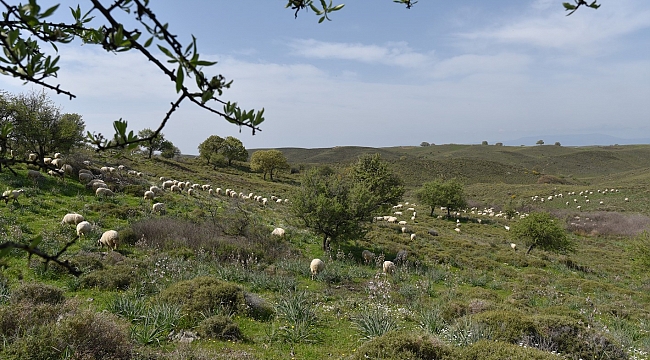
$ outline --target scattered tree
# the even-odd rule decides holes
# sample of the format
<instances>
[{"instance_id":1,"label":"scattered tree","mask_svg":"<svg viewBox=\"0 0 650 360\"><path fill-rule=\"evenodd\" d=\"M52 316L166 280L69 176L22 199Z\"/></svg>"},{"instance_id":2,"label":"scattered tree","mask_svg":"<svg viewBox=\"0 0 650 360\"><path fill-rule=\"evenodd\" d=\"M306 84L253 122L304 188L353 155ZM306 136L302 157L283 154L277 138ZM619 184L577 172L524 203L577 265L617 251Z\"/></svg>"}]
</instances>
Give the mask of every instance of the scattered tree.
<instances>
[{"instance_id":1,"label":"scattered tree","mask_svg":"<svg viewBox=\"0 0 650 360\"><path fill-rule=\"evenodd\" d=\"M164 140L160 146L161 156L168 159L172 159L176 157L181 155L181 151L178 147L174 146L172 142L168 140Z\"/></svg>"},{"instance_id":2,"label":"scattered tree","mask_svg":"<svg viewBox=\"0 0 650 360\"><path fill-rule=\"evenodd\" d=\"M164 134L160 133L156 134L152 129L146 128L138 132L138 137L143 138L150 138L149 142L143 143L141 145L148 153L148 158L152 158L153 153L156 151L162 151L163 144L166 140L165 139Z\"/></svg>"},{"instance_id":3,"label":"scattered tree","mask_svg":"<svg viewBox=\"0 0 650 360\"><path fill-rule=\"evenodd\" d=\"M480 145L488 145L488 141L484 141L486 140L482 141L482 144Z\"/></svg>"},{"instance_id":4,"label":"scattered tree","mask_svg":"<svg viewBox=\"0 0 650 360\"><path fill-rule=\"evenodd\" d=\"M217 165L223 160L223 155L219 154L222 148L225 140L217 135L211 135L198 146L199 154L200 157L206 160L208 164L212 164L216 170Z\"/></svg>"},{"instance_id":5,"label":"scattered tree","mask_svg":"<svg viewBox=\"0 0 650 360\"><path fill-rule=\"evenodd\" d=\"M273 172L280 169L288 169L289 165L286 158L283 153L278 150L260 150L252 154L250 164L251 170L263 172L263 177L266 181L266 175L269 174L271 180L273 180Z\"/></svg>"},{"instance_id":6,"label":"scattered tree","mask_svg":"<svg viewBox=\"0 0 650 360\"><path fill-rule=\"evenodd\" d=\"M503 146L503 143L502 142L499 142L495 143L495 146Z\"/></svg>"},{"instance_id":7,"label":"scattered tree","mask_svg":"<svg viewBox=\"0 0 650 360\"><path fill-rule=\"evenodd\" d=\"M421 142L420 146L423 147L427 147L431 145L429 142L424 141L422 142Z\"/></svg>"},{"instance_id":8,"label":"scattered tree","mask_svg":"<svg viewBox=\"0 0 650 360\"><path fill-rule=\"evenodd\" d=\"M370 206L372 207L371 211L374 211L391 207L399 202L404 193L404 188L401 179L391 171L388 164L382 160L379 153L371 155L361 155L351 170L351 179L353 183L368 189L373 197Z\"/></svg>"},{"instance_id":9,"label":"scattered tree","mask_svg":"<svg viewBox=\"0 0 650 360\"><path fill-rule=\"evenodd\" d=\"M561 143L559 142L555 142L555 144L553 145L557 146L561 146Z\"/></svg>"},{"instance_id":10,"label":"scattered tree","mask_svg":"<svg viewBox=\"0 0 650 360\"><path fill-rule=\"evenodd\" d=\"M422 187L417 194L419 201L424 204L431 207L431 216L433 216L435 208L438 206L447 208L447 216L450 216L450 210L458 210L466 206L466 202L462 184L454 179L452 179L447 181L439 180L424 183Z\"/></svg>"},{"instance_id":11,"label":"scattered tree","mask_svg":"<svg viewBox=\"0 0 650 360\"><path fill-rule=\"evenodd\" d=\"M223 156L227 161L230 167L233 161L238 161L245 162L248 158L248 153L243 144L240 140L232 136L228 136L223 142L222 147L220 151Z\"/></svg>"},{"instance_id":12,"label":"scattered tree","mask_svg":"<svg viewBox=\"0 0 650 360\"><path fill-rule=\"evenodd\" d=\"M80 115L76 114L61 114L60 109L44 92L29 92L31 93L14 95L9 103L11 116L10 121L12 129L10 137L11 147L25 153L30 152L36 153L42 162L45 155L60 152L68 153L73 147L83 144L85 125Z\"/></svg>"},{"instance_id":13,"label":"scattered tree","mask_svg":"<svg viewBox=\"0 0 650 360\"><path fill-rule=\"evenodd\" d=\"M544 141L540 139L541 140L539 140L535 143L538 145L544 145Z\"/></svg>"},{"instance_id":14,"label":"scattered tree","mask_svg":"<svg viewBox=\"0 0 650 360\"><path fill-rule=\"evenodd\" d=\"M565 231L553 217L549 213L543 212L532 212L529 216L519 220L511 227L510 233L518 240L523 242L528 248L526 254L530 253L536 247L549 251L560 252L573 251L573 245Z\"/></svg>"}]
</instances>

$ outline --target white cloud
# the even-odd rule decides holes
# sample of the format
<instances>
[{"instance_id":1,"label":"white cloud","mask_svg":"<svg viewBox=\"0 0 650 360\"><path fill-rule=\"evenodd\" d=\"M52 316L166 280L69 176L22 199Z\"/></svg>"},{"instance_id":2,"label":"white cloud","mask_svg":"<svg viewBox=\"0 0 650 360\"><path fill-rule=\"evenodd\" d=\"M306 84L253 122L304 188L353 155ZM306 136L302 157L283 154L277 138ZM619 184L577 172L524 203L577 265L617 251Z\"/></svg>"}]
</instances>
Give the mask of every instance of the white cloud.
<instances>
[{"instance_id":1,"label":"white cloud","mask_svg":"<svg viewBox=\"0 0 650 360\"><path fill-rule=\"evenodd\" d=\"M468 54L456 56L440 61L434 65L431 75L436 78L444 78L458 76L464 76L479 73L517 73L526 70L531 61L530 57L525 55L512 53L504 53L496 55L486 55Z\"/></svg>"},{"instance_id":2,"label":"white cloud","mask_svg":"<svg viewBox=\"0 0 650 360\"><path fill-rule=\"evenodd\" d=\"M304 40L294 40L290 45L293 54L309 58L324 59L332 59L351 60L366 63L376 63L404 67L419 67L427 64L430 60L430 55L418 53L409 48L406 42L400 42L388 43L382 46L374 45L367 45L356 43L342 43L324 42L312 39L306 39Z\"/></svg>"}]
</instances>

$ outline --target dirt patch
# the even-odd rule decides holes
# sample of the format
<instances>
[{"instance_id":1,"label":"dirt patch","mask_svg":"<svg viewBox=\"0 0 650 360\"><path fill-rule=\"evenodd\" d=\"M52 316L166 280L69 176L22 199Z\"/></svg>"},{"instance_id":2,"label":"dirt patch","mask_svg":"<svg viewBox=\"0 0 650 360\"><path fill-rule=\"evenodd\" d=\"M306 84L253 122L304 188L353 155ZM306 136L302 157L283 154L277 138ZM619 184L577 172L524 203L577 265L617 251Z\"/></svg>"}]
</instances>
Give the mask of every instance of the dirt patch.
<instances>
[{"instance_id":1,"label":"dirt patch","mask_svg":"<svg viewBox=\"0 0 650 360\"><path fill-rule=\"evenodd\" d=\"M566 219L568 230L580 235L615 235L634 236L639 234L648 229L650 225L650 217L639 214L626 214L615 212L609 212L601 211L599 212L583 212L579 213L571 212L563 212L554 215Z\"/></svg>"}]
</instances>

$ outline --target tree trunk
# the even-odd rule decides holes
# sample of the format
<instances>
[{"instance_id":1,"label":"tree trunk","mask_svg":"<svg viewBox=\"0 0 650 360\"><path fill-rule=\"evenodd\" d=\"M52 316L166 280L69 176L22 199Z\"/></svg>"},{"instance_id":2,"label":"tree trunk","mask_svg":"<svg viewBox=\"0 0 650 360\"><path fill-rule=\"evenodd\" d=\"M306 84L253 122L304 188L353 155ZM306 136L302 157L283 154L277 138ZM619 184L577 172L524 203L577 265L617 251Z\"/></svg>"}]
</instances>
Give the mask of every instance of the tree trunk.
<instances>
[{"instance_id":1,"label":"tree trunk","mask_svg":"<svg viewBox=\"0 0 650 360\"><path fill-rule=\"evenodd\" d=\"M447 207L447 210L448 216L446 217L450 218L450 209L451 208Z\"/></svg>"},{"instance_id":2,"label":"tree trunk","mask_svg":"<svg viewBox=\"0 0 650 360\"><path fill-rule=\"evenodd\" d=\"M528 249L526 253L527 256L532 250L535 246L535 244L532 244Z\"/></svg>"},{"instance_id":3,"label":"tree trunk","mask_svg":"<svg viewBox=\"0 0 650 360\"><path fill-rule=\"evenodd\" d=\"M435 210L434 206L431 206L431 211L430 216L433 217L434 215L434 208Z\"/></svg>"},{"instance_id":4,"label":"tree trunk","mask_svg":"<svg viewBox=\"0 0 650 360\"><path fill-rule=\"evenodd\" d=\"M324 234L322 246L323 246L323 251L327 251L327 241L328 235L326 234Z\"/></svg>"},{"instance_id":5,"label":"tree trunk","mask_svg":"<svg viewBox=\"0 0 650 360\"><path fill-rule=\"evenodd\" d=\"M273 172L272 168L269 172L271 182L272 180L273 182Z\"/></svg>"},{"instance_id":6,"label":"tree trunk","mask_svg":"<svg viewBox=\"0 0 650 360\"><path fill-rule=\"evenodd\" d=\"M151 159L152 157L153 151L153 147L152 145L149 149L149 154L148 158Z\"/></svg>"}]
</instances>

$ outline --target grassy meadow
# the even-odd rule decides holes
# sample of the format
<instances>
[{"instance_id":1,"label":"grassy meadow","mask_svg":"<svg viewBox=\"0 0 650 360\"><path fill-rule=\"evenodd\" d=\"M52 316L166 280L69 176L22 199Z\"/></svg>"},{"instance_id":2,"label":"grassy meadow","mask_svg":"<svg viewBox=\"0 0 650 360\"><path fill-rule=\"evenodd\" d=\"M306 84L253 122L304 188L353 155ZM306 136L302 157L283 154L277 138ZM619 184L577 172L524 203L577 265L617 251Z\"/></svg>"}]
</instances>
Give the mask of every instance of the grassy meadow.
<instances>
[{"instance_id":1,"label":"grassy meadow","mask_svg":"<svg viewBox=\"0 0 650 360\"><path fill-rule=\"evenodd\" d=\"M74 179L27 179L27 167L16 167L17 176L4 168L0 175L2 189L25 189L18 201L0 205L0 237L5 241L28 243L40 235L40 248L54 254L77 235L73 226L60 224L65 213L77 212L94 225L92 233L77 240L62 256L84 273L78 278L52 263L45 267L40 260L13 249L0 260L0 359L140 359L144 360L221 359L649 359L650 344L650 237L645 232L650 224L650 146L566 147L552 145L529 147L451 144L424 147L296 149L282 149L293 170L280 173L273 181L265 181L244 163L216 170L190 155L174 160L78 151L64 158L77 169L86 167L98 175L100 166L123 166L143 173L142 178L119 171L103 178L117 196L103 199ZM332 244L331 252L322 252L321 238L303 227L289 212L292 195L305 169L320 165L345 168L362 154L379 152L404 182L407 190L402 203L418 212L414 222L404 209L407 233L400 226L381 221L370 224L365 238ZM501 215L508 212L549 211L561 221L575 245L575 252L558 254L536 249L529 254L505 229L518 220ZM418 203L414 195L422 183L441 177L459 179L464 185L469 207L450 220ZM274 195L289 202L266 204L199 191L193 196L165 191L153 201L143 199L143 193L163 177L268 197ZM112 228L120 233L120 245L115 252L95 245L103 232ZM409 254L393 275L382 274L382 260L393 260L401 249ZM309 265L313 257L323 259L326 268L312 280ZM166 203L165 215L151 212L152 202ZM360 253L366 249L376 253L375 261L364 263ZM287 230L283 238L270 236L276 226Z\"/></svg>"}]
</instances>

